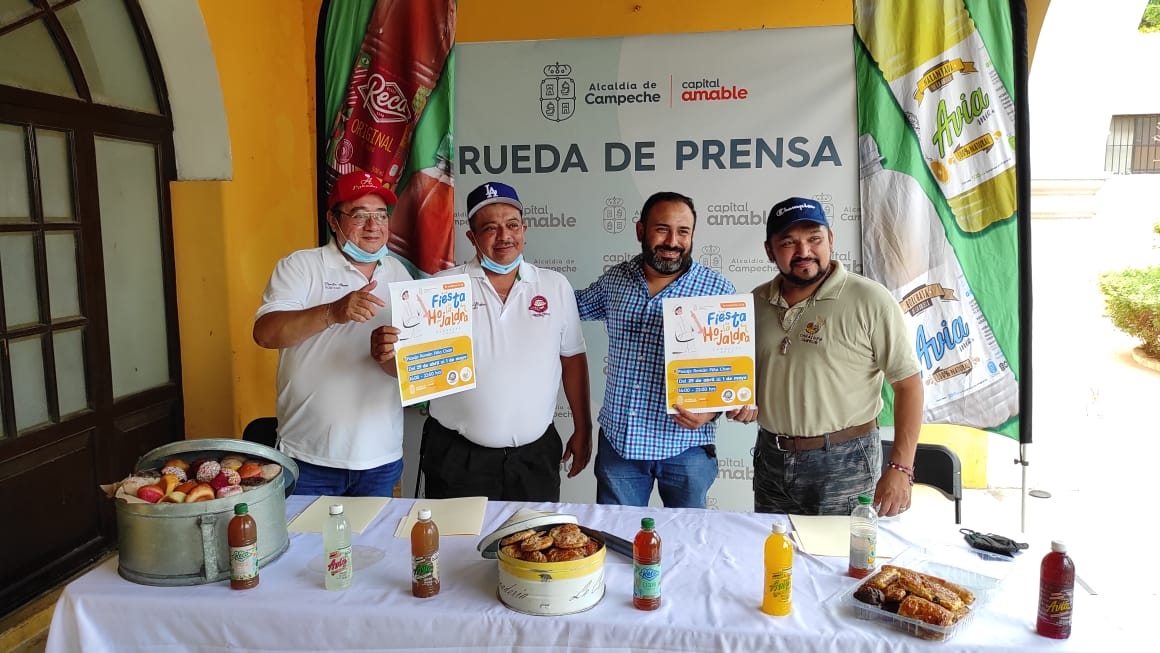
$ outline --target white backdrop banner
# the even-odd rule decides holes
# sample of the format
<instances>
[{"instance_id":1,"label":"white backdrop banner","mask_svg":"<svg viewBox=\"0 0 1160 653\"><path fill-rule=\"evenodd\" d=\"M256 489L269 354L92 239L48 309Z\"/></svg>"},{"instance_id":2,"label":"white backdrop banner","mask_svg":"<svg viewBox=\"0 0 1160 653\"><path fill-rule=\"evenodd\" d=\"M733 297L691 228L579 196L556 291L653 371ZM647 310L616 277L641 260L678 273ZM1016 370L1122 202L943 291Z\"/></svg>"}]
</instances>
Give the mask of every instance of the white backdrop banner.
<instances>
[{"instance_id":1,"label":"white backdrop banner","mask_svg":"<svg viewBox=\"0 0 1160 653\"><path fill-rule=\"evenodd\" d=\"M768 209L790 195L820 199L835 228L834 256L861 273L855 86L852 27L842 26L615 38L463 44L457 45L455 110L456 258L461 262L475 255L466 237L465 195L478 184L494 179L515 186L525 205L527 261L564 273L578 289L587 286L608 268L641 252L633 227L645 199L656 191L677 191L693 198L697 211L693 257L724 274L744 293L777 274L762 250ZM752 450L757 428L722 421L718 434L719 477L710 492L709 507L752 511ZM605 389L608 343L603 323L585 323L595 420ZM564 481L562 501L594 502L595 483L590 466L582 475ZM571 414L560 392L556 425L565 439L571 432Z\"/></svg>"}]
</instances>

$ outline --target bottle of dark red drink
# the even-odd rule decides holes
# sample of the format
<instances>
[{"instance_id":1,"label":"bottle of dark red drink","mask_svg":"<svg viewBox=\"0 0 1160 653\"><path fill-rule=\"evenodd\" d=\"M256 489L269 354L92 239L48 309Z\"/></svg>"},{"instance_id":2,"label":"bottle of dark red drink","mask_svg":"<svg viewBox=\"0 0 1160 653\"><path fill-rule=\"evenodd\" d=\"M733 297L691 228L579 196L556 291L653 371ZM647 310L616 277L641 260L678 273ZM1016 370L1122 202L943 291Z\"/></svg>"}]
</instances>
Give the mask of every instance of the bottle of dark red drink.
<instances>
[{"instance_id":1,"label":"bottle of dark red drink","mask_svg":"<svg viewBox=\"0 0 1160 653\"><path fill-rule=\"evenodd\" d=\"M1051 545L1052 551L1045 556L1041 564L1040 591L1036 629L1039 635L1057 639L1067 639L1071 633L1075 570L1073 562L1066 552L1066 546L1062 541L1054 540Z\"/></svg>"}]
</instances>

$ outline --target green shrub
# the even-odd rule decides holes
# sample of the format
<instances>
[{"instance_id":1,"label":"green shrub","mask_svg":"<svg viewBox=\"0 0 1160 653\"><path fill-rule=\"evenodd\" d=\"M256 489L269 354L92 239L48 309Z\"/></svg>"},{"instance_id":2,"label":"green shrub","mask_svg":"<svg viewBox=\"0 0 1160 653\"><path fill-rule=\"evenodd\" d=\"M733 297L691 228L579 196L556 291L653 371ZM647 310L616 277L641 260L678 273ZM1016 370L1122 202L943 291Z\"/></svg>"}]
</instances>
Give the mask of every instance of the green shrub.
<instances>
[{"instance_id":1,"label":"green shrub","mask_svg":"<svg viewBox=\"0 0 1160 653\"><path fill-rule=\"evenodd\" d=\"M1143 33L1160 32L1160 0L1149 0L1148 4L1145 8L1138 30Z\"/></svg>"},{"instance_id":2,"label":"green shrub","mask_svg":"<svg viewBox=\"0 0 1160 653\"><path fill-rule=\"evenodd\" d=\"M1158 222L1154 224L1152 229L1155 234L1160 235L1160 222Z\"/></svg>"},{"instance_id":3,"label":"green shrub","mask_svg":"<svg viewBox=\"0 0 1160 653\"><path fill-rule=\"evenodd\" d=\"M1160 265L1143 269L1136 268L1102 274L1099 280L1099 288L1106 298L1107 315L1117 328L1143 341L1143 350L1150 356L1160 358Z\"/></svg>"}]
</instances>

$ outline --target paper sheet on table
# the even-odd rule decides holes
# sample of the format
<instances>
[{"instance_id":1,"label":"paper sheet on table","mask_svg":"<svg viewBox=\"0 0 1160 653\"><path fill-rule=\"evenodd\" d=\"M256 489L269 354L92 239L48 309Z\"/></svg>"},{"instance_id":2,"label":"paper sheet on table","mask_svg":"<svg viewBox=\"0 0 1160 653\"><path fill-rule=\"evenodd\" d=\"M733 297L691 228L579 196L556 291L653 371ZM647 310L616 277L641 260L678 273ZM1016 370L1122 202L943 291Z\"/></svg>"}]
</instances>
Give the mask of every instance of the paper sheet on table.
<instances>
[{"instance_id":1,"label":"paper sheet on table","mask_svg":"<svg viewBox=\"0 0 1160 653\"><path fill-rule=\"evenodd\" d=\"M487 497L465 497L450 499L416 499L408 516L400 520L395 537L410 537L411 528L418 520L418 511L422 508L430 508L432 512L432 520L436 523L440 536L455 535L480 535L487 504Z\"/></svg>"},{"instance_id":2,"label":"paper sheet on table","mask_svg":"<svg viewBox=\"0 0 1160 653\"><path fill-rule=\"evenodd\" d=\"M846 516L820 516L788 515L793 527L793 535L801 550L812 555L840 557L849 556L850 538L850 518ZM899 547L893 538L883 538L880 530L875 552L876 558L893 558L899 553Z\"/></svg>"},{"instance_id":3,"label":"paper sheet on table","mask_svg":"<svg viewBox=\"0 0 1160 653\"><path fill-rule=\"evenodd\" d=\"M321 533L329 515L329 505L336 503L341 503L354 533L362 533L391 499L386 497L340 497L320 496L288 524L289 532L308 533Z\"/></svg>"}]
</instances>

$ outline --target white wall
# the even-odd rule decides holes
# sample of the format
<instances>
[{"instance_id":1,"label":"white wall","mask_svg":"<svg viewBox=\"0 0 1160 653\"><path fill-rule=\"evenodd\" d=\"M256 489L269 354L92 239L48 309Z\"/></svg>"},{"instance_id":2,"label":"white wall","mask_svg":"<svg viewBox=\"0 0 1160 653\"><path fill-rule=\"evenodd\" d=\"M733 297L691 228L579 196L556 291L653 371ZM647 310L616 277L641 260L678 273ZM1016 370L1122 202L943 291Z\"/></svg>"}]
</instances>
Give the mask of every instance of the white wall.
<instances>
[{"instance_id":1,"label":"white wall","mask_svg":"<svg viewBox=\"0 0 1160 653\"><path fill-rule=\"evenodd\" d=\"M1160 84L1155 83L1160 71L1160 33L1142 34L1137 29L1147 0L1052 0L1046 15L1029 78L1032 174L1033 179L1086 179L1103 178L1104 152L1111 116L1118 114L1160 113Z\"/></svg>"},{"instance_id":2,"label":"white wall","mask_svg":"<svg viewBox=\"0 0 1160 653\"><path fill-rule=\"evenodd\" d=\"M232 178L232 165L229 134L223 97L214 55L200 7L196 2L173 2L169 0L141 0L140 5L154 41L165 79L173 118L177 176L179 180L228 180Z\"/></svg>"}]
</instances>

